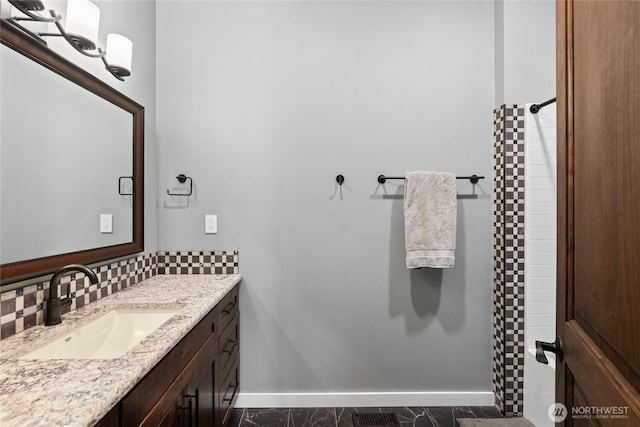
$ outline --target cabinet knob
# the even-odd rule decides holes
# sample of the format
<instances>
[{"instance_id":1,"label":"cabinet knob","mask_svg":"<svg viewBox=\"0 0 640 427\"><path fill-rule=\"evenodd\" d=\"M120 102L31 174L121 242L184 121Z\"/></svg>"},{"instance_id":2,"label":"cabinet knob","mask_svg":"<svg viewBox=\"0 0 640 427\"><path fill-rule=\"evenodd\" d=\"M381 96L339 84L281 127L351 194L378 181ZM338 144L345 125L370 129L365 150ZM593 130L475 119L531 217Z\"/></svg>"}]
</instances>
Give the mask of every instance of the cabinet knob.
<instances>
[{"instance_id":1,"label":"cabinet knob","mask_svg":"<svg viewBox=\"0 0 640 427\"><path fill-rule=\"evenodd\" d=\"M236 305L235 302L231 302L221 311L226 314L230 314L233 309L235 306Z\"/></svg>"},{"instance_id":2,"label":"cabinet knob","mask_svg":"<svg viewBox=\"0 0 640 427\"><path fill-rule=\"evenodd\" d=\"M223 349L222 353L226 353L231 354L235 349L237 342L237 340L229 340L226 345L224 351ZM231 345L230 349L229 347L228 349L230 343Z\"/></svg>"},{"instance_id":3,"label":"cabinet knob","mask_svg":"<svg viewBox=\"0 0 640 427\"><path fill-rule=\"evenodd\" d=\"M232 396L229 398L223 398L223 402L231 402L234 398L238 389L239 385L238 381L234 383L231 383L229 384L229 388L233 388L234 390Z\"/></svg>"}]
</instances>

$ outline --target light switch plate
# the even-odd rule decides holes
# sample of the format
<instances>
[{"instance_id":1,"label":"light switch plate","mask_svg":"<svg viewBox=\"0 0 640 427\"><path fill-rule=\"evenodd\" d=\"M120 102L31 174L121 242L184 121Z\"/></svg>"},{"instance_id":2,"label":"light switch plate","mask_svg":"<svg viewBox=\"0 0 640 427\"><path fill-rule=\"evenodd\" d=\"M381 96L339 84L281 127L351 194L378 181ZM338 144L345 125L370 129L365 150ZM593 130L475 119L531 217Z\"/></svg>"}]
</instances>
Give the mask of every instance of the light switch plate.
<instances>
[{"instance_id":1,"label":"light switch plate","mask_svg":"<svg viewBox=\"0 0 640 427\"><path fill-rule=\"evenodd\" d=\"M111 214L100 214L100 232L103 233L112 233L113 231L113 215Z\"/></svg>"},{"instance_id":2,"label":"light switch plate","mask_svg":"<svg viewBox=\"0 0 640 427\"><path fill-rule=\"evenodd\" d=\"M209 215L205 215L205 233L208 234L216 234L217 232L217 215L211 215L207 214Z\"/></svg>"}]
</instances>

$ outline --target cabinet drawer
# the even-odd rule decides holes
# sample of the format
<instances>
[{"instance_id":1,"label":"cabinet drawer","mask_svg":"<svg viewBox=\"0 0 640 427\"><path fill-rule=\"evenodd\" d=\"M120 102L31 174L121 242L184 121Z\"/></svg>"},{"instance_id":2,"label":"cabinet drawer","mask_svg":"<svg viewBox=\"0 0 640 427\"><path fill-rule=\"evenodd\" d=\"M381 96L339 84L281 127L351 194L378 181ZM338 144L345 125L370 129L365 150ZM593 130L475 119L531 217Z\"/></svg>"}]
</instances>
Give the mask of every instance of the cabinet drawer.
<instances>
[{"instance_id":1,"label":"cabinet drawer","mask_svg":"<svg viewBox=\"0 0 640 427\"><path fill-rule=\"evenodd\" d=\"M233 363L238 358L239 348L239 312L235 315L227 327L222 333L219 339L219 358L218 362L219 370L219 378L226 378Z\"/></svg>"},{"instance_id":2,"label":"cabinet drawer","mask_svg":"<svg viewBox=\"0 0 640 427\"><path fill-rule=\"evenodd\" d=\"M218 305L219 309L219 316L218 325L220 331L224 331L228 326L231 322L239 309L239 286L236 285L221 301Z\"/></svg>"},{"instance_id":3,"label":"cabinet drawer","mask_svg":"<svg viewBox=\"0 0 640 427\"><path fill-rule=\"evenodd\" d=\"M232 413L235 401L237 398L239 390L239 360L236 358L230 370L229 374L220 386L220 390L219 394L220 398L220 412L222 416L220 420L222 426L226 426Z\"/></svg>"}]
</instances>

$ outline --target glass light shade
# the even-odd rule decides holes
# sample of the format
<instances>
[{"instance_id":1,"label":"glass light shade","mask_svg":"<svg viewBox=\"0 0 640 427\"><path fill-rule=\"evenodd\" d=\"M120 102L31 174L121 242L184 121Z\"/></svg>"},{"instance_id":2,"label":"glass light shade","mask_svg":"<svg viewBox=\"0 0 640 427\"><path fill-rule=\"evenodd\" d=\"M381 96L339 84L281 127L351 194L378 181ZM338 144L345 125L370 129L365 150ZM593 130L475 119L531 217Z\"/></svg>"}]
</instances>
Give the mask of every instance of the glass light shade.
<instances>
[{"instance_id":1,"label":"glass light shade","mask_svg":"<svg viewBox=\"0 0 640 427\"><path fill-rule=\"evenodd\" d=\"M70 34L81 36L89 40L95 45L97 43L100 15L100 11L98 7L88 0L68 0L65 27L66 32Z\"/></svg>"},{"instance_id":2,"label":"glass light shade","mask_svg":"<svg viewBox=\"0 0 640 427\"><path fill-rule=\"evenodd\" d=\"M126 70L130 72L131 71L132 57L132 42L127 38L119 34L112 33L107 35L106 54L106 60L110 66L118 67Z\"/></svg>"}]
</instances>

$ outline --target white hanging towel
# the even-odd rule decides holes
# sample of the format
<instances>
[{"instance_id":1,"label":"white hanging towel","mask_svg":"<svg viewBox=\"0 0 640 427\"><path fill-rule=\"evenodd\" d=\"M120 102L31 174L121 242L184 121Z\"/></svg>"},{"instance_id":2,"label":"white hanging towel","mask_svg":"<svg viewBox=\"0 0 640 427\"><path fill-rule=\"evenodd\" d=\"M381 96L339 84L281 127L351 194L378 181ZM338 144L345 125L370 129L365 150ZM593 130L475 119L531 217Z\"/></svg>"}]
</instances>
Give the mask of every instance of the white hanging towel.
<instances>
[{"instance_id":1,"label":"white hanging towel","mask_svg":"<svg viewBox=\"0 0 640 427\"><path fill-rule=\"evenodd\" d=\"M456 175L449 173L417 171L419 172L408 172L405 177L404 219L405 223L406 265L408 269L427 267L436 268L450 268L454 266L455 257L456 225L457 216L456 185Z\"/></svg>"}]
</instances>

